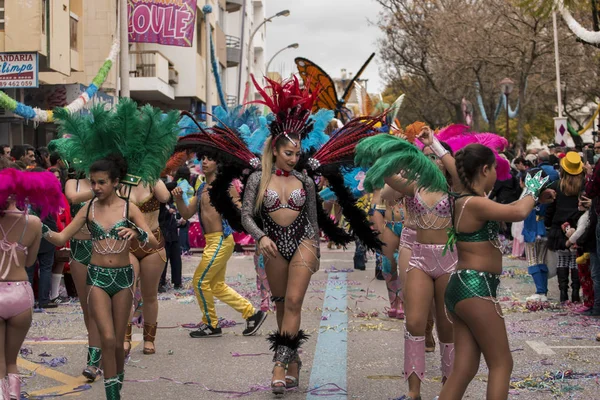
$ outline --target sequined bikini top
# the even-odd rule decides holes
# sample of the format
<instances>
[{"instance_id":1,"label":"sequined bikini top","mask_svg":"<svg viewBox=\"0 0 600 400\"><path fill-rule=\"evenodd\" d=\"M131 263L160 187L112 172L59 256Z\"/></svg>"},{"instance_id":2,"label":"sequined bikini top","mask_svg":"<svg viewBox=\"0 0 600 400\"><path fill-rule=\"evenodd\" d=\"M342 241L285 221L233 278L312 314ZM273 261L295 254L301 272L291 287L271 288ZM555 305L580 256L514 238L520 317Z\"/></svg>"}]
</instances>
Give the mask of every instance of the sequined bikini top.
<instances>
[{"instance_id":1,"label":"sequined bikini top","mask_svg":"<svg viewBox=\"0 0 600 400\"><path fill-rule=\"evenodd\" d=\"M409 203L407 205L414 216L416 226L421 229L428 230L438 230L447 229L452 223L452 207L450 199L447 193L444 193L438 201L433 206L429 206L422 198L418 191Z\"/></svg>"},{"instance_id":2,"label":"sequined bikini top","mask_svg":"<svg viewBox=\"0 0 600 400\"><path fill-rule=\"evenodd\" d=\"M89 226L92 241L94 242L103 240L107 239L111 239L120 241L127 240L127 239L120 237L118 228L123 227L130 227L130 221L126 217L127 206L124 206L123 218L118 221L114 224L107 230L95 220L95 201L91 206L91 211L92 217Z\"/></svg>"},{"instance_id":3,"label":"sequined bikini top","mask_svg":"<svg viewBox=\"0 0 600 400\"><path fill-rule=\"evenodd\" d=\"M13 261L15 266L19 266L17 251L22 251L26 257L28 253L28 248L20 243L23 238L27 228L28 220L28 215L26 211L24 214L26 219L25 226L21 235L17 242L11 242L7 240L7 236L20 220L20 218L16 219L12 226L5 232L1 224L0 227L0 232L2 233L2 237L0 240L0 251L2 251L2 256L0 259L0 279L4 280L9 272L11 264Z\"/></svg>"},{"instance_id":4,"label":"sequined bikini top","mask_svg":"<svg viewBox=\"0 0 600 400\"><path fill-rule=\"evenodd\" d=\"M466 233L462 232L458 232L458 226L459 224L467 204L474 196L467 195L469 196L464 202L458 218L453 226L449 229L448 240L446 247L452 250L457 242L468 242L472 243L479 242L489 242L498 249L502 249L502 244L499 239L500 224L495 221L488 221L479 229L473 232ZM463 197L467 197L465 196L458 196L457 199Z\"/></svg>"},{"instance_id":5,"label":"sequined bikini top","mask_svg":"<svg viewBox=\"0 0 600 400\"><path fill-rule=\"evenodd\" d=\"M139 203L134 203L137 205L141 212L145 214L157 211L159 211L160 207L160 203L156 197L155 198L154 193L151 193L149 197Z\"/></svg>"},{"instance_id":6,"label":"sequined bikini top","mask_svg":"<svg viewBox=\"0 0 600 400\"><path fill-rule=\"evenodd\" d=\"M302 187L291 192L286 205L282 203L277 192L271 189L266 189L263 204L264 208L267 213L271 213L284 208L289 209L295 211L301 211L306 201L306 192Z\"/></svg>"},{"instance_id":7,"label":"sequined bikini top","mask_svg":"<svg viewBox=\"0 0 600 400\"><path fill-rule=\"evenodd\" d=\"M432 213L439 217L444 218L451 218L452 213L450 200L448 194L444 194L434 205L430 207L422 198L418 191L414 196L413 206L416 213L419 216Z\"/></svg>"}]
</instances>

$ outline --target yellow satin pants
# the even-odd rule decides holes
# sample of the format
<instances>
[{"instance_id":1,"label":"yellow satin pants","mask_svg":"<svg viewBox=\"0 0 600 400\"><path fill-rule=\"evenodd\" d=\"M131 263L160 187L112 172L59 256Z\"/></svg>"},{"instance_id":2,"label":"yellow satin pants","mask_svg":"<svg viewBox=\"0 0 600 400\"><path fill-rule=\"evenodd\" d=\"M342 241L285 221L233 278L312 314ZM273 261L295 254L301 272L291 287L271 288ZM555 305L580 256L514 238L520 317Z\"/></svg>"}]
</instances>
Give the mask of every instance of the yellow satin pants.
<instances>
[{"instance_id":1,"label":"yellow satin pants","mask_svg":"<svg viewBox=\"0 0 600 400\"><path fill-rule=\"evenodd\" d=\"M201 261L194 274L193 280L193 284L198 303L203 314L202 320L206 324L216 328L218 325L218 319L215 308L214 301L215 297L235 310L241 313L244 320L255 314L255 307L246 299L239 294L225 283L226 265L233 252L235 244L232 234L226 237L220 232L205 234L206 244Z\"/></svg>"}]
</instances>

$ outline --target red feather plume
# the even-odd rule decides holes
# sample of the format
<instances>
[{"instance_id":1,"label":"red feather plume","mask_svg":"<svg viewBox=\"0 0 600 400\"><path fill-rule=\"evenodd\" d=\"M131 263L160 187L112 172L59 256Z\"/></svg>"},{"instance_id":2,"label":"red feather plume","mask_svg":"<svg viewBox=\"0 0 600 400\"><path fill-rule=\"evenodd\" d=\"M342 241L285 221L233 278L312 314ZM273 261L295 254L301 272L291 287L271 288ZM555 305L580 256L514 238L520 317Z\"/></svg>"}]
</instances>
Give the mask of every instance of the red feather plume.
<instances>
[{"instance_id":1,"label":"red feather plume","mask_svg":"<svg viewBox=\"0 0 600 400\"><path fill-rule=\"evenodd\" d=\"M191 149L198 151L207 150L216 152L217 156L225 156L226 159L221 161L240 163L247 167L256 169L259 165L260 161L248 148L235 132L228 128L214 126L208 130L201 130L200 132L180 137L177 147L178 150Z\"/></svg>"},{"instance_id":2,"label":"red feather plume","mask_svg":"<svg viewBox=\"0 0 600 400\"><path fill-rule=\"evenodd\" d=\"M352 165L354 161L355 151L356 146L361 139L375 135L379 133L375 125L384 121L386 112L376 116L355 118L350 121L343 127L333 134L329 140L313 155L309 161L309 166L314 169L329 165L339 165L343 164Z\"/></svg>"}]
</instances>

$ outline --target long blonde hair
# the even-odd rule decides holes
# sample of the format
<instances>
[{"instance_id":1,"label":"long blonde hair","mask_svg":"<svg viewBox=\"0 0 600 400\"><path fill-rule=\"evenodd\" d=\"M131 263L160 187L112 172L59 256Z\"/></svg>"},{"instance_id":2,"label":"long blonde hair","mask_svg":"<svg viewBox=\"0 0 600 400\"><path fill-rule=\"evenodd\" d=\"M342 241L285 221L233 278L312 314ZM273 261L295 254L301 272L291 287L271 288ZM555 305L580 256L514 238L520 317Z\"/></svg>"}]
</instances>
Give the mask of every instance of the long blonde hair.
<instances>
[{"instance_id":1,"label":"long blonde hair","mask_svg":"<svg viewBox=\"0 0 600 400\"><path fill-rule=\"evenodd\" d=\"M254 207L254 211L255 215L259 215L264 199L264 195L269 185L271 178L272 174L273 160L274 154L273 156L272 138L270 135L265 142L264 146L263 155L261 163L262 167L262 171L259 189Z\"/></svg>"},{"instance_id":2,"label":"long blonde hair","mask_svg":"<svg viewBox=\"0 0 600 400\"><path fill-rule=\"evenodd\" d=\"M583 172L577 175L568 174L565 170L561 168L560 173L560 188L561 192L568 196L575 196L579 195L582 189L584 178L584 174Z\"/></svg>"}]
</instances>

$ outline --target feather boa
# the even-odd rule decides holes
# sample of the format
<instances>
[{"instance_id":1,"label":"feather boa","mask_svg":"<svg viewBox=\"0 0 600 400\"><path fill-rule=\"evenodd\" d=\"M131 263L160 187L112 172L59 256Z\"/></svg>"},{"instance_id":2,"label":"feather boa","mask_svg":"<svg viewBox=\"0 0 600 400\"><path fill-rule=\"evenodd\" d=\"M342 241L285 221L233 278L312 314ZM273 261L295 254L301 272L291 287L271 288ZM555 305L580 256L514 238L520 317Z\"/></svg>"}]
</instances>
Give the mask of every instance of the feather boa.
<instances>
[{"instance_id":1,"label":"feather boa","mask_svg":"<svg viewBox=\"0 0 600 400\"><path fill-rule=\"evenodd\" d=\"M587 43L596 44L600 43L600 32L590 31L586 29L580 24L575 20L569 11L564 5L563 0L556 0L556 5L562 16L564 20L567 24L570 30L579 38Z\"/></svg>"},{"instance_id":2,"label":"feather boa","mask_svg":"<svg viewBox=\"0 0 600 400\"><path fill-rule=\"evenodd\" d=\"M64 203L61 185L57 178L51 173L46 171L42 172L34 172L20 171L15 169L9 168L0 171L0 207L4 207L8 199L14 199L17 206L21 209L25 209L30 206L38 212L42 220L49 214L58 214L61 210L65 209L69 206Z\"/></svg>"},{"instance_id":3,"label":"feather boa","mask_svg":"<svg viewBox=\"0 0 600 400\"><path fill-rule=\"evenodd\" d=\"M317 193L317 221L320 229L327 237L331 241L338 245L345 246L355 240L354 236L346 231L335 223L335 221L328 215L323 206L323 199Z\"/></svg>"},{"instance_id":4,"label":"feather boa","mask_svg":"<svg viewBox=\"0 0 600 400\"><path fill-rule=\"evenodd\" d=\"M243 169L232 165L226 165L220 164L217 175L208 191L211 203L216 210L229 224L234 231L241 232L245 232L241 220L241 211L234 202L230 194L229 190L234 179L242 177Z\"/></svg>"}]
</instances>

